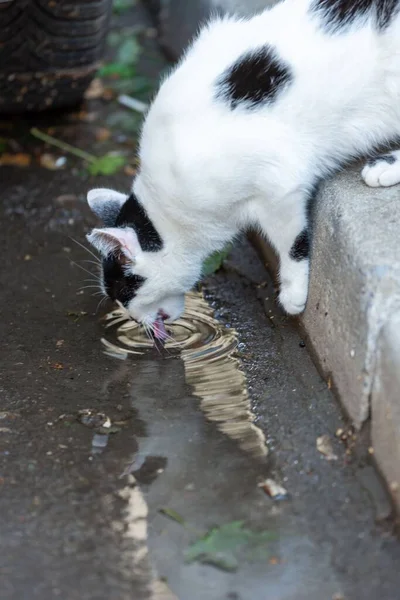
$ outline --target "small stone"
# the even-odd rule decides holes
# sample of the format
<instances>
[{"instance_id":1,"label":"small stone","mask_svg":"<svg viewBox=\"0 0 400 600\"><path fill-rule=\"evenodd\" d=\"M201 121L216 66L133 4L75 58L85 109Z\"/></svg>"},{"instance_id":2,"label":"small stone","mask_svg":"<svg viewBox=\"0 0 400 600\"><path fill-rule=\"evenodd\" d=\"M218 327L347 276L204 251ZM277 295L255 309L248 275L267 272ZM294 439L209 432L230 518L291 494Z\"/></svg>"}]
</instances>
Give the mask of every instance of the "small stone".
<instances>
[{"instance_id":1,"label":"small stone","mask_svg":"<svg viewBox=\"0 0 400 600\"><path fill-rule=\"evenodd\" d=\"M397 492L399 489L399 483L396 481L392 481L394 482L391 482L389 487L392 492Z\"/></svg>"},{"instance_id":2,"label":"small stone","mask_svg":"<svg viewBox=\"0 0 400 600\"><path fill-rule=\"evenodd\" d=\"M374 453L374 449L373 447L369 447L368 449L368 453L371 455L375 454Z\"/></svg>"},{"instance_id":3,"label":"small stone","mask_svg":"<svg viewBox=\"0 0 400 600\"><path fill-rule=\"evenodd\" d=\"M350 352L350 357L353 358L354 358L355 354L355 350L353 348Z\"/></svg>"},{"instance_id":4,"label":"small stone","mask_svg":"<svg viewBox=\"0 0 400 600\"><path fill-rule=\"evenodd\" d=\"M318 451L325 456L326 460L331 461L337 460L338 458L334 453L331 441L329 435L325 434L317 438L316 442L316 446Z\"/></svg>"}]
</instances>

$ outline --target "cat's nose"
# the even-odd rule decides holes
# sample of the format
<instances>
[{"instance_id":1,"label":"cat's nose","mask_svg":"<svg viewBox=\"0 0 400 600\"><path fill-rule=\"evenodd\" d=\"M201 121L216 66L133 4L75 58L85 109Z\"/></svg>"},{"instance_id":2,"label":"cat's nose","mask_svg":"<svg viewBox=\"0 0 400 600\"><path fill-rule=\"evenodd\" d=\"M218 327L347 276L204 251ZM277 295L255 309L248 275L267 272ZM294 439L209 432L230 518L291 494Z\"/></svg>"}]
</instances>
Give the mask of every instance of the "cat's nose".
<instances>
[{"instance_id":1,"label":"cat's nose","mask_svg":"<svg viewBox=\"0 0 400 600\"><path fill-rule=\"evenodd\" d=\"M159 315L164 321L169 319L171 317L161 309L160 308L158 315L159 313Z\"/></svg>"}]
</instances>

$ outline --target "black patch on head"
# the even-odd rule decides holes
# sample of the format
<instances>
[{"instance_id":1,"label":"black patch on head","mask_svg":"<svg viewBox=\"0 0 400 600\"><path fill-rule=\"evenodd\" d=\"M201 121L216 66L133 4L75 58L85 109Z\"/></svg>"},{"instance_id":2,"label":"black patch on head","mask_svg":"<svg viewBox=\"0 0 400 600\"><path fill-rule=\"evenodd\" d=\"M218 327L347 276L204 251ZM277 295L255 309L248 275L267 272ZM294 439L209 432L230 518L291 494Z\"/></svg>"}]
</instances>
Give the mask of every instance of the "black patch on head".
<instances>
[{"instance_id":1,"label":"black patch on head","mask_svg":"<svg viewBox=\"0 0 400 600\"><path fill-rule=\"evenodd\" d=\"M400 0L314 0L310 8L311 12L319 14L322 18L325 29L331 33L336 33L341 31L352 25L358 19L372 17L379 29L383 29L387 27L396 13L400 10Z\"/></svg>"},{"instance_id":2,"label":"black patch on head","mask_svg":"<svg viewBox=\"0 0 400 600\"><path fill-rule=\"evenodd\" d=\"M140 286L144 283L145 279L139 275L127 274L124 270L125 261L122 257L111 254L102 260L103 269L103 278L105 290L112 301L119 300L125 307L132 300Z\"/></svg>"},{"instance_id":3,"label":"black patch on head","mask_svg":"<svg viewBox=\"0 0 400 600\"><path fill-rule=\"evenodd\" d=\"M265 45L245 53L230 67L220 76L217 82L217 97L229 103L232 110L242 104L247 108L254 108L262 104L273 102L281 91L292 81L293 77L290 68L279 57L274 48L269 45Z\"/></svg>"},{"instance_id":4,"label":"black patch on head","mask_svg":"<svg viewBox=\"0 0 400 600\"><path fill-rule=\"evenodd\" d=\"M134 194L132 193L121 208L115 223L114 227L131 227L135 232L138 238L141 247L143 251L154 252L161 250L163 246L163 241L148 216L147 213Z\"/></svg>"},{"instance_id":5,"label":"black patch on head","mask_svg":"<svg viewBox=\"0 0 400 600\"><path fill-rule=\"evenodd\" d=\"M292 260L299 261L303 260L308 258L310 250L309 235L307 229L304 229L296 238L290 251L289 255Z\"/></svg>"},{"instance_id":6,"label":"black patch on head","mask_svg":"<svg viewBox=\"0 0 400 600\"><path fill-rule=\"evenodd\" d=\"M367 165L371 167L376 165L377 163L381 162L385 162L390 165L394 164L397 160L395 156L391 154L382 154L384 155L379 155L375 157L370 159L367 161Z\"/></svg>"}]
</instances>

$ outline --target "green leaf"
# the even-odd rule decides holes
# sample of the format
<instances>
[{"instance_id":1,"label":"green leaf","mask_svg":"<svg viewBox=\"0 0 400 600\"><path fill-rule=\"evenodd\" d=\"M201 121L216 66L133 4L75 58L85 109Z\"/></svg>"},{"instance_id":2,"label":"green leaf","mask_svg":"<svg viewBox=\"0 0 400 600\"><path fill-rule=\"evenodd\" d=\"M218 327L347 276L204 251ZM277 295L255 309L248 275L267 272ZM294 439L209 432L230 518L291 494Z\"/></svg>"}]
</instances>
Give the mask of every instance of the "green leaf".
<instances>
[{"instance_id":1,"label":"green leaf","mask_svg":"<svg viewBox=\"0 0 400 600\"><path fill-rule=\"evenodd\" d=\"M114 0L113 3L113 10L114 14L118 14L118 15L128 10L136 5L136 0Z\"/></svg>"},{"instance_id":2,"label":"green leaf","mask_svg":"<svg viewBox=\"0 0 400 600\"><path fill-rule=\"evenodd\" d=\"M224 261L228 256L232 248L231 243L222 250L214 253L205 260L203 264L202 273L203 277L210 275L214 273L220 269Z\"/></svg>"},{"instance_id":3,"label":"green leaf","mask_svg":"<svg viewBox=\"0 0 400 600\"><path fill-rule=\"evenodd\" d=\"M202 563L209 564L224 570L231 571L235 571L239 564L238 553L246 547L246 558L253 557L253 558L264 557L266 552L269 553L269 548L267 545L275 536L268 532L254 532L244 527L243 521L235 521L212 529L204 536L190 546L185 554L185 558L186 562L198 561Z\"/></svg>"},{"instance_id":4,"label":"green leaf","mask_svg":"<svg viewBox=\"0 0 400 600\"><path fill-rule=\"evenodd\" d=\"M132 66L137 64L141 52L141 48L135 37L129 37L122 43L118 51L117 58L117 63L128 66Z\"/></svg>"},{"instance_id":5,"label":"green leaf","mask_svg":"<svg viewBox=\"0 0 400 600\"><path fill-rule=\"evenodd\" d=\"M4 138L0 138L0 151L1 153L5 151L8 145L8 140Z\"/></svg>"},{"instance_id":6,"label":"green leaf","mask_svg":"<svg viewBox=\"0 0 400 600\"><path fill-rule=\"evenodd\" d=\"M185 521L183 517L178 513L174 510L167 507L163 507L158 511L162 514L168 517L183 526L185 526Z\"/></svg>"},{"instance_id":7,"label":"green leaf","mask_svg":"<svg viewBox=\"0 0 400 600\"><path fill-rule=\"evenodd\" d=\"M139 99L147 102L154 91L155 87L154 83L148 78L140 76L135 76L129 79L121 78L110 82L109 86L117 92L121 94L125 94L134 96Z\"/></svg>"},{"instance_id":8,"label":"green leaf","mask_svg":"<svg viewBox=\"0 0 400 600\"><path fill-rule=\"evenodd\" d=\"M93 162L88 165L88 170L91 175L111 175L115 173L121 169L127 162L126 158L119 154L110 153L98 158Z\"/></svg>"},{"instance_id":9,"label":"green leaf","mask_svg":"<svg viewBox=\"0 0 400 600\"><path fill-rule=\"evenodd\" d=\"M117 76L123 79L129 79L135 76L135 70L132 66L124 64L117 62L113 62L105 65L99 69L98 74L99 77L104 77Z\"/></svg>"}]
</instances>

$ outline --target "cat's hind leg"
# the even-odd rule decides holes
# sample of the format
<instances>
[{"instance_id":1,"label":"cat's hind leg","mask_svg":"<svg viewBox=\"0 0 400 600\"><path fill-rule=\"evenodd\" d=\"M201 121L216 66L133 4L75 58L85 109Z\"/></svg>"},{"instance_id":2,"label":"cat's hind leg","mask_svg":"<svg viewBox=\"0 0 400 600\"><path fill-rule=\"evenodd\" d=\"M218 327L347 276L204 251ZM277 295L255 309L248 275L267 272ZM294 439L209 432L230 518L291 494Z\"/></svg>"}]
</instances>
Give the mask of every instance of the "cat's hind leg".
<instances>
[{"instance_id":1,"label":"cat's hind leg","mask_svg":"<svg viewBox=\"0 0 400 600\"><path fill-rule=\"evenodd\" d=\"M400 150L396 150L382 155L379 155L372 159L368 160L362 171L362 178L367 185L371 187L389 187L400 183Z\"/></svg>"}]
</instances>

